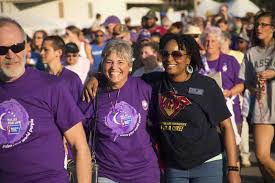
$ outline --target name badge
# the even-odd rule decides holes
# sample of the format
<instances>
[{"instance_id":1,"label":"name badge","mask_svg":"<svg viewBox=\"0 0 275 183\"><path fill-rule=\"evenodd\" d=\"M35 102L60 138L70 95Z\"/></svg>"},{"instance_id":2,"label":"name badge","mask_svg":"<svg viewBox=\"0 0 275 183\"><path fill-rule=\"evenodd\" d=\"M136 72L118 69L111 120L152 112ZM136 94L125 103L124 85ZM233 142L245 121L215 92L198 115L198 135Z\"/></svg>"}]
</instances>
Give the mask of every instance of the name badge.
<instances>
[{"instance_id":1,"label":"name badge","mask_svg":"<svg viewBox=\"0 0 275 183\"><path fill-rule=\"evenodd\" d=\"M199 95L203 95L204 90L203 89L195 88L191 88L190 86L188 93L190 94Z\"/></svg>"}]
</instances>

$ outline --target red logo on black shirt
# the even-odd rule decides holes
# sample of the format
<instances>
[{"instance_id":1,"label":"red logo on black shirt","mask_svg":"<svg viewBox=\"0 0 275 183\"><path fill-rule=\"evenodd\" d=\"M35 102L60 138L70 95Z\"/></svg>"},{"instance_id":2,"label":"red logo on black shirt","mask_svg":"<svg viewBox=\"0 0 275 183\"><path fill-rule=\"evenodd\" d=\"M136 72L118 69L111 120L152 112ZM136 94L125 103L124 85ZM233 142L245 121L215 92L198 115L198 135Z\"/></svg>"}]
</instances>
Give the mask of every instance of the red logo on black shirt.
<instances>
[{"instance_id":1,"label":"red logo on black shirt","mask_svg":"<svg viewBox=\"0 0 275 183\"><path fill-rule=\"evenodd\" d=\"M175 116L183 109L188 105L192 104L191 103L185 96L178 96L173 93L175 92L166 92L161 95L159 101L161 112L168 117L172 117L171 118Z\"/></svg>"}]
</instances>

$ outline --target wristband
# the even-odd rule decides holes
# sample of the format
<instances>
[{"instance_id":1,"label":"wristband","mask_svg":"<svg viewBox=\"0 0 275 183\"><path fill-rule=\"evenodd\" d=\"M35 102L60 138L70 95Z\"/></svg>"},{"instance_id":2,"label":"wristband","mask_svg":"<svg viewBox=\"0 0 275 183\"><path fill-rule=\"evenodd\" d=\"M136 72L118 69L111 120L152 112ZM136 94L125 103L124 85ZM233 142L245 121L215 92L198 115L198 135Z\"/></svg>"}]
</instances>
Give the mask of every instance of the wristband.
<instances>
[{"instance_id":1,"label":"wristband","mask_svg":"<svg viewBox=\"0 0 275 183\"><path fill-rule=\"evenodd\" d=\"M227 171L239 171L239 167L237 166L227 166Z\"/></svg>"}]
</instances>

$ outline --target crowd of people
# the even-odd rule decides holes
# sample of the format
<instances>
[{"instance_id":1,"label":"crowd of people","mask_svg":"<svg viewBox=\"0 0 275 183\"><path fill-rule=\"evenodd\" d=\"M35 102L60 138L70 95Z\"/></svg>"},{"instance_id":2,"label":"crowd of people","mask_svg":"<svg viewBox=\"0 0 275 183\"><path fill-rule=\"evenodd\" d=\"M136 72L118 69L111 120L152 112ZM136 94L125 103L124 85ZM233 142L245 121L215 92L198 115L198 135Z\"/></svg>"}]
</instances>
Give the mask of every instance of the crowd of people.
<instances>
[{"instance_id":1,"label":"crowd of people","mask_svg":"<svg viewBox=\"0 0 275 183\"><path fill-rule=\"evenodd\" d=\"M246 17L233 17L229 15L227 5L223 4L218 14L201 17L182 15L181 21L175 23L165 15L161 16L161 25L157 24L158 18L152 9L142 17L140 26L131 26L131 19L125 18L124 23L115 15L108 16L102 23L101 15L97 14L95 22L90 27L82 30L73 25L67 26L64 35L49 35L45 30L36 30L33 35L26 35L19 23L7 17L0 17L0 183L39 182L73 182L68 176L68 162L75 162L75 175L79 183L92 182L92 164L91 157L95 158L99 168L97 182L102 183L199 183L208 182L219 183L224 182L237 183L241 182L240 174L241 168L250 167L249 131L253 133L255 152L264 181L269 183L275 181L275 162L271 157L271 148L274 136L275 112L275 13L268 11L261 11L254 15L248 13ZM95 138L93 150L90 137Z\"/></svg>"}]
</instances>

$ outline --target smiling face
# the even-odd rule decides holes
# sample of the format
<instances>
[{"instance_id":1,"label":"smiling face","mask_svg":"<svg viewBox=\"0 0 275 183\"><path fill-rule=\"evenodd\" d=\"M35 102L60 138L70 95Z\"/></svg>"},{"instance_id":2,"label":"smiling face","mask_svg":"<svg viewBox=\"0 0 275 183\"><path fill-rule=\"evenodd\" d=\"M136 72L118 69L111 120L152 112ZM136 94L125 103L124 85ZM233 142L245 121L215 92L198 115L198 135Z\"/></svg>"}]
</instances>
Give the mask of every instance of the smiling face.
<instances>
[{"instance_id":1,"label":"smiling face","mask_svg":"<svg viewBox=\"0 0 275 183\"><path fill-rule=\"evenodd\" d=\"M175 78L181 78L185 79L187 74L186 72L186 68L190 63L190 59L185 50L179 48L179 47L176 41L175 40L171 40L166 43L166 44L163 51L164 53L161 54L162 61L166 72L171 76Z\"/></svg>"},{"instance_id":2,"label":"smiling face","mask_svg":"<svg viewBox=\"0 0 275 183\"><path fill-rule=\"evenodd\" d=\"M13 52L10 48L6 54L0 55L0 75L1 79L6 81L9 82L13 81L17 79L25 72L26 54L26 49L24 48L23 50L17 53ZM24 41L24 36L23 34L18 27L10 23L10 24L3 25L0 29L0 46L11 46L16 44L21 43Z\"/></svg>"},{"instance_id":3,"label":"smiling face","mask_svg":"<svg viewBox=\"0 0 275 183\"><path fill-rule=\"evenodd\" d=\"M103 72L110 84L112 89L118 89L122 87L124 85L128 78L129 72L131 66L127 60L115 52L111 52L105 59L104 57L103 66Z\"/></svg>"}]
</instances>

